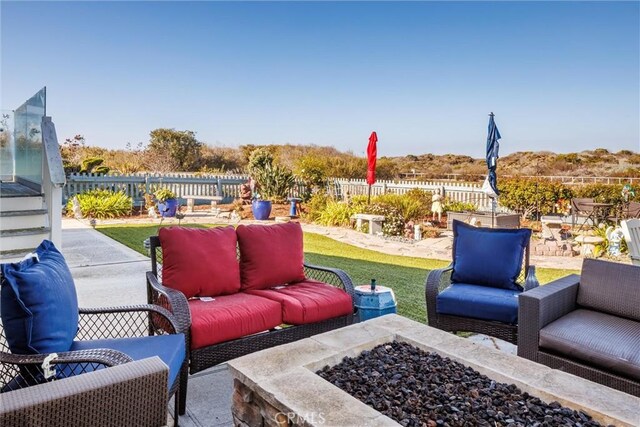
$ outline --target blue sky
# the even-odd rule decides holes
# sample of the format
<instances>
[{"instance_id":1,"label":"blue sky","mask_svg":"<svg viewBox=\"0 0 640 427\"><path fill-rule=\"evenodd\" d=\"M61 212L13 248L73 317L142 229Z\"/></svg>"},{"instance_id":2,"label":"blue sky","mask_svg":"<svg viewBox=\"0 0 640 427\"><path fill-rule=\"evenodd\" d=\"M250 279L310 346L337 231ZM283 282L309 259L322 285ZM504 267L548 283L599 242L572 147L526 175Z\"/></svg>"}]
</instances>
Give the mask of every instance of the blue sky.
<instances>
[{"instance_id":1,"label":"blue sky","mask_svg":"<svg viewBox=\"0 0 640 427\"><path fill-rule=\"evenodd\" d=\"M543 150L565 152L599 148L640 150L640 2L357 2L353 3L287 2L1 2L1 107L11 110L46 84L48 92L48 113L53 117L60 141L77 133L85 135L88 144L121 149L128 143L147 142L149 131L159 127L194 130L201 141L220 146L278 143L328 145L363 156L371 130L378 131L380 156L431 153L455 153L483 157L489 111L493 111L502 136L501 153Z\"/></svg>"}]
</instances>

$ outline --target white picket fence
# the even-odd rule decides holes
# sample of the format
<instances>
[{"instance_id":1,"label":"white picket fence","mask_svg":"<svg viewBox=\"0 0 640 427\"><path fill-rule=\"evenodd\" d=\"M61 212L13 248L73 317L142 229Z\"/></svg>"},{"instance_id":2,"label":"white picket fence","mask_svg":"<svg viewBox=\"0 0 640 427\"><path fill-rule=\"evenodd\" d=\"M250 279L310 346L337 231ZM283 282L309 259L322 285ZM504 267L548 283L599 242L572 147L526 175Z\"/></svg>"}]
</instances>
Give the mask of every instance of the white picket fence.
<instances>
[{"instance_id":1,"label":"white picket fence","mask_svg":"<svg viewBox=\"0 0 640 427\"><path fill-rule=\"evenodd\" d=\"M440 189L442 194L451 201L471 203L479 207L489 206L490 200L486 194L482 192L481 184L477 183L467 183L443 180L443 181L383 181L377 181L377 182L371 186L371 195L375 196L388 193L403 194L411 190L416 188L432 192ZM364 179L338 179L333 180L333 185L336 195L343 198L356 195L368 195L368 185Z\"/></svg>"},{"instance_id":2,"label":"white picket fence","mask_svg":"<svg viewBox=\"0 0 640 427\"><path fill-rule=\"evenodd\" d=\"M236 175L208 175L189 173L146 174L142 173L130 174L110 174L106 175L73 173L69 175L63 194L65 201L74 196L95 189L107 189L113 191L122 191L138 203L144 200L144 194L152 193L156 188L169 188L179 197L187 195L223 196L223 203L229 203L239 197L241 184L248 181L248 176ZM442 194L450 200L455 201L472 203L480 207L488 205L489 199L481 190L481 184L454 182L456 181L429 181L425 182L409 181L378 181L372 187L372 196L389 193L403 194L412 189L417 188L432 192L440 189ZM364 179L345 179L335 178L329 180L328 191L342 200L349 195L367 195L368 185ZM305 185L301 182L297 182L289 196L298 196L305 193Z\"/></svg>"},{"instance_id":3,"label":"white picket fence","mask_svg":"<svg viewBox=\"0 0 640 427\"><path fill-rule=\"evenodd\" d=\"M134 203L143 202L145 194L150 194L159 188L168 188L180 198L184 195L223 196L223 203L230 203L239 196L241 184L247 182L248 176L232 175L209 175L186 173L146 174L142 173L130 174L110 174L106 175L73 173L67 177L67 182L62 196L67 200L78 194L97 189L105 189L113 191L121 191L133 198ZM295 187L294 192L299 191L300 187Z\"/></svg>"}]
</instances>

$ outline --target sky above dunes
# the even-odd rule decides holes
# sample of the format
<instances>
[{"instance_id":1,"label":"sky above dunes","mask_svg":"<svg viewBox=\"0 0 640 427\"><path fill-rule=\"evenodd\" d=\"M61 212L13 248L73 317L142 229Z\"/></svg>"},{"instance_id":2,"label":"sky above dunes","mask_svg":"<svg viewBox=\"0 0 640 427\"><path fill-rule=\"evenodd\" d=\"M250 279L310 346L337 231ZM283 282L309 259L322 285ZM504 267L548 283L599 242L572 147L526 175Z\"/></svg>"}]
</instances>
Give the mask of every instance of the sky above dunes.
<instances>
[{"instance_id":1,"label":"sky above dunes","mask_svg":"<svg viewBox=\"0 0 640 427\"><path fill-rule=\"evenodd\" d=\"M214 146L236 146L244 144L323 144L364 156L370 131L378 132L378 156L432 153L453 153L484 157L489 112L493 112L502 136L501 153L543 150L567 152L598 148L640 151L640 2L92 2L3 2L0 6L1 34L1 109L14 109L43 86L47 86L48 112L54 119L60 140L83 133L89 145L117 148L148 141L150 130L160 127L194 130L200 140Z\"/></svg>"}]
</instances>

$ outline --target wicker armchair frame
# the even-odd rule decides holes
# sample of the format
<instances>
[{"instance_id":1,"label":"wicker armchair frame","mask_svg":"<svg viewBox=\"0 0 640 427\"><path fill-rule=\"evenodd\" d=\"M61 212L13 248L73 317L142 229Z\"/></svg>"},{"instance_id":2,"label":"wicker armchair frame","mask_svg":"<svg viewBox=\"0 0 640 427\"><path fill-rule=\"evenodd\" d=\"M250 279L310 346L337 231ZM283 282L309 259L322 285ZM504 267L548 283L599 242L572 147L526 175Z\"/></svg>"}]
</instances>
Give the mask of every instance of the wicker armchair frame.
<instances>
[{"instance_id":1,"label":"wicker armchair frame","mask_svg":"<svg viewBox=\"0 0 640 427\"><path fill-rule=\"evenodd\" d=\"M455 333L463 331L479 333L491 336L516 344L518 339L518 326L505 323L451 315L439 314L436 309L436 301L438 294L451 285L451 275L453 271L453 264L445 268L432 270L428 275L425 282L425 295L427 314L427 321L430 326L446 331ZM539 287L539 283L535 275L535 266L530 265L530 243L528 242L523 256L524 262L523 270L520 276L519 285L526 291Z\"/></svg>"},{"instance_id":2,"label":"wicker armchair frame","mask_svg":"<svg viewBox=\"0 0 640 427\"><path fill-rule=\"evenodd\" d=\"M167 422L167 409L168 393L167 388L168 368L158 357L154 357L119 365L89 373L3 393L0 397L0 426L23 427L43 426L52 427L84 427L165 426Z\"/></svg>"},{"instance_id":3,"label":"wicker armchair frame","mask_svg":"<svg viewBox=\"0 0 640 427\"><path fill-rule=\"evenodd\" d=\"M540 329L578 308L576 301L580 279L579 275L574 274L556 280L544 286L527 293L520 297L519 304L518 356L543 364L552 368L561 370L607 386L636 396L640 397L640 382L549 352L539 347ZM615 281L616 277L606 277L601 278L607 281Z\"/></svg>"},{"instance_id":4,"label":"wicker armchair frame","mask_svg":"<svg viewBox=\"0 0 640 427\"><path fill-rule=\"evenodd\" d=\"M53 367L62 364L75 364L71 374L65 378L60 378L62 370L58 372L57 379L66 381L79 375L93 372L96 365L112 367L135 362L127 354L111 349L98 349L62 352L54 356L48 354L26 355L12 354L8 346L1 321L0 322L0 392L10 393L16 390L35 388L30 394L37 393L38 384L43 382L41 367L47 357L52 357L48 364ZM184 333L173 315L165 308L154 305L138 305L132 306L97 308L79 308L79 325L76 339L81 340L121 338L168 334ZM175 398L175 414L183 415L185 407L180 407L180 402L185 402L188 363L186 357L179 375L169 389L167 396ZM138 398L136 387L129 387L132 393L123 399L134 401ZM145 393L158 393L157 389L152 387L154 383L148 383ZM11 382L18 377L23 379L22 383ZM178 424L178 415L173 418L176 426ZM122 413L123 417L134 417L130 414ZM165 379L163 386L166 391L166 374L163 374ZM69 419L73 419L74 413L69 413ZM67 425L76 425L71 422Z\"/></svg>"},{"instance_id":5,"label":"wicker armchair frame","mask_svg":"<svg viewBox=\"0 0 640 427\"><path fill-rule=\"evenodd\" d=\"M353 313L316 323L284 327L257 334L252 335L194 350L189 350L189 372L193 374L231 359L264 349L298 340L352 324L354 320L355 308ZM149 303L159 305L175 313L177 320L181 327L190 325L191 321L186 297L179 291L163 286L161 280L161 273L159 269L162 251L158 236L151 236L150 241L151 272L147 272L147 291ZM340 288L346 291L353 299L354 295L354 286L349 276L342 270L314 265L304 264L305 276Z\"/></svg>"}]
</instances>

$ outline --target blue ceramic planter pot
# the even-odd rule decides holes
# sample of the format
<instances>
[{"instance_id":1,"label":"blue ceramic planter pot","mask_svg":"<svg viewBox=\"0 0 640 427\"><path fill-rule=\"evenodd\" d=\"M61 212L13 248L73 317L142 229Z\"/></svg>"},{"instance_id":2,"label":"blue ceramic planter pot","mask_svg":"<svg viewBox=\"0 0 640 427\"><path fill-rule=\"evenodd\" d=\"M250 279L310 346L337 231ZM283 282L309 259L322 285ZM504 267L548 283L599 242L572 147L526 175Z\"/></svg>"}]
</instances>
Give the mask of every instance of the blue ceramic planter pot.
<instances>
[{"instance_id":1,"label":"blue ceramic planter pot","mask_svg":"<svg viewBox=\"0 0 640 427\"><path fill-rule=\"evenodd\" d=\"M256 220L267 220L271 214L272 205L271 201L263 200L254 200L252 203L252 212Z\"/></svg>"},{"instance_id":2,"label":"blue ceramic planter pot","mask_svg":"<svg viewBox=\"0 0 640 427\"><path fill-rule=\"evenodd\" d=\"M176 213L178 203L177 199L169 199L165 201L158 203L158 211L162 217L174 217Z\"/></svg>"}]
</instances>

